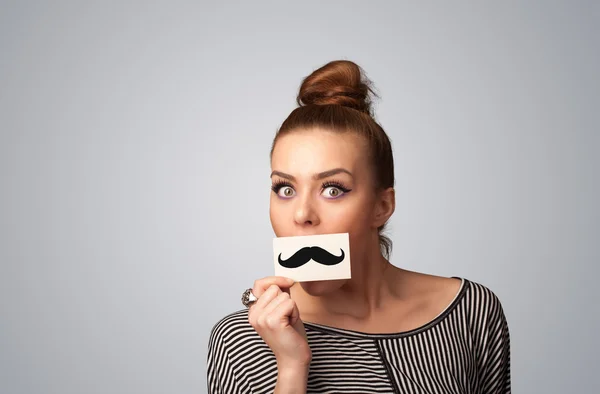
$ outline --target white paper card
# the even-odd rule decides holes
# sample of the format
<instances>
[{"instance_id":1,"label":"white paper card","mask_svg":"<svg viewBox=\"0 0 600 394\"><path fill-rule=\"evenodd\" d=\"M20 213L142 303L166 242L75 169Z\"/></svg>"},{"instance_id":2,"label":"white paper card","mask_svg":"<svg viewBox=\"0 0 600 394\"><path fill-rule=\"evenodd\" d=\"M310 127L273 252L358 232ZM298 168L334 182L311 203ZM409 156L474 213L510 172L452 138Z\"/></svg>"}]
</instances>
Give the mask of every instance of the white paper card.
<instances>
[{"instance_id":1,"label":"white paper card","mask_svg":"<svg viewBox=\"0 0 600 394\"><path fill-rule=\"evenodd\" d=\"M342 233L338 234L327 234L306 236L284 237L278 237L273 239L275 275L290 278L298 282L340 279L347 279L351 278L349 239L349 233Z\"/></svg>"}]
</instances>

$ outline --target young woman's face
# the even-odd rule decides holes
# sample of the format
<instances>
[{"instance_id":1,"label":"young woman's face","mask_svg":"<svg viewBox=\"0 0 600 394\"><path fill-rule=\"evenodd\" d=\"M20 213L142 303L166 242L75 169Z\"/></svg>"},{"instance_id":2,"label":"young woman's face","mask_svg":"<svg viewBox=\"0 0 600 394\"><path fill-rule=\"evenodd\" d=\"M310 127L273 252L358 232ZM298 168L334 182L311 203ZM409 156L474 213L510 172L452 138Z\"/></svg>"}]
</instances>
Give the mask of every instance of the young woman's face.
<instances>
[{"instance_id":1,"label":"young woman's face","mask_svg":"<svg viewBox=\"0 0 600 394\"><path fill-rule=\"evenodd\" d=\"M375 201L373 178L368 161L367 148L365 139L353 132L337 133L317 129L294 131L279 138L273 151L271 163L272 172L271 176L273 189L270 200L270 218L274 232L277 237L311 235L333 233L349 233L351 254L358 256L363 252L376 229L373 225L373 213Z\"/></svg>"}]
</instances>

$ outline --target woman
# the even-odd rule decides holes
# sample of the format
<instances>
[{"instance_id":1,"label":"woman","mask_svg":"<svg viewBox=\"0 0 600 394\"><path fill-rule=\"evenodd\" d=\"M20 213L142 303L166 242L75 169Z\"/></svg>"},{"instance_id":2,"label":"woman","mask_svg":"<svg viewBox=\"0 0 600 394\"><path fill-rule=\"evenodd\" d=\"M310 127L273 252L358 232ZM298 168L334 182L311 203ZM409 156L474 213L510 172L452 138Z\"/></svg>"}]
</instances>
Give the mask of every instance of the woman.
<instances>
[{"instance_id":1,"label":"woman","mask_svg":"<svg viewBox=\"0 0 600 394\"><path fill-rule=\"evenodd\" d=\"M269 277L257 280L251 290L255 300L246 309L227 315L214 326L210 336L208 360L208 385L211 393L510 393L510 347L508 327L501 304L493 292L482 285L460 278L447 278L413 272L396 267L389 262L390 240L380 233L395 209L393 156L390 142L385 132L372 117L370 102L370 82L362 75L360 67L350 61L334 61L315 71L303 81L298 97L299 105L283 123L274 140L271 152L272 186L270 217L276 237L349 232L352 279L295 283L287 278Z\"/></svg>"}]
</instances>

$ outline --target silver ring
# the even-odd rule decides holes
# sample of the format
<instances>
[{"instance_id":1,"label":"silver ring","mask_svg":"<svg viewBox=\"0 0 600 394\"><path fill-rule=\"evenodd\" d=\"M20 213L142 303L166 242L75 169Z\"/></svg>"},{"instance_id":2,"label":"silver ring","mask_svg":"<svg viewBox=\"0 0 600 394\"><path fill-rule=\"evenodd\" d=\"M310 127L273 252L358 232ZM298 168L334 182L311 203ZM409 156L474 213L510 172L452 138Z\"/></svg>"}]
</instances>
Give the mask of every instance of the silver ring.
<instances>
[{"instance_id":1,"label":"silver ring","mask_svg":"<svg viewBox=\"0 0 600 394\"><path fill-rule=\"evenodd\" d=\"M242 295L241 300L244 306L248 308L255 302L259 299L252 293L252 289L250 288L244 291Z\"/></svg>"}]
</instances>

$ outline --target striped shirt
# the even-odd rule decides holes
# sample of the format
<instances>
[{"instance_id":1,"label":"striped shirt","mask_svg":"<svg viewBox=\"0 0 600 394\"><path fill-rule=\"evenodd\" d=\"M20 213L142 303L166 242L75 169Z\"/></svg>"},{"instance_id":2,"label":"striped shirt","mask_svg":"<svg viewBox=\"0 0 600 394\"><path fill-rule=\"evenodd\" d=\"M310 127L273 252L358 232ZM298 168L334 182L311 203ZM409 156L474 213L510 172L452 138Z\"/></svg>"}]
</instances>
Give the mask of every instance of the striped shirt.
<instances>
[{"instance_id":1,"label":"striped shirt","mask_svg":"<svg viewBox=\"0 0 600 394\"><path fill-rule=\"evenodd\" d=\"M312 355L307 384L307 393L510 393L510 342L508 326L500 301L489 288L463 278L460 290L451 304L431 322L413 330L387 334L372 334L304 322ZM207 380L209 393L273 393L277 379L276 359L268 346L248 322L248 311L244 309L225 316L212 329L208 345Z\"/></svg>"}]
</instances>

